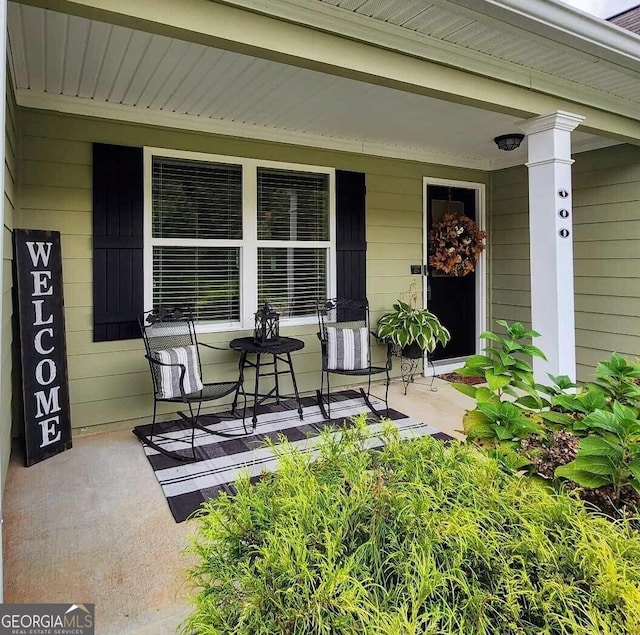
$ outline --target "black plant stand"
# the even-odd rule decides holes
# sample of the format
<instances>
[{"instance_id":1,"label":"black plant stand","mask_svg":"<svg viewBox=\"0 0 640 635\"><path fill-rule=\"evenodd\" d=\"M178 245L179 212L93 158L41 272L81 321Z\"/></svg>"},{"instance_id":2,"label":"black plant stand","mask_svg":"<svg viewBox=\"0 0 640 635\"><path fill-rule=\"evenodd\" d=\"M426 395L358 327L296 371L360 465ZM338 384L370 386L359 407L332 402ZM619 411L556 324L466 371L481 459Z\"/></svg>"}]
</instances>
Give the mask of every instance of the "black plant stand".
<instances>
[{"instance_id":1,"label":"black plant stand","mask_svg":"<svg viewBox=\"0 0 640 635\"><path fill-rule=\"evenodd\" d=\"M408 386L415 381L415 375L417 374L420 364L420 360L426 358L426 363L428 363L432 369L431 380L427 387L433 392L437 392L437 388L434 384L435 374L435 367L429 353L423 356L422 352L419 348L406 350L407 348L402 349L394 345L392 352L393 355L400 358L401 364L401 377L404 389L404 394L407 395Z\"/></svg>"}]
</instances>

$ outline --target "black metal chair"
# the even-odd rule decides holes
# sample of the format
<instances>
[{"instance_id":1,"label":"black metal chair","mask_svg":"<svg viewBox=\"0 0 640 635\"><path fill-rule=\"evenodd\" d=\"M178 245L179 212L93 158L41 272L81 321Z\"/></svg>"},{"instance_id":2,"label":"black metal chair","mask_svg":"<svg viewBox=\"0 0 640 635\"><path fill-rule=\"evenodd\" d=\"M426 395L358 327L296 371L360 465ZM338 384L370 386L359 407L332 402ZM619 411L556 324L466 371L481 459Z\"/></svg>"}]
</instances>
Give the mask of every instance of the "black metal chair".
<instances>
[{"instance_id":1,"label":"black metal chair","mask_svg":"<svg viewBox=\"0 0 640 635\"><path fill-rule=\"evenodd\" d=\"M318 404L325 419L331 419L331 404L330 375L336 374L354 377L367 378L367 390L360 388L359 390L367 406L376 417L381 418L381 413L375 409L370 399L372 377L376 375L385 375L385 414L388 414L388 393L392 363L391 358L391 344L387 345L385 365L372 366L371 359L372 341L375 337L375 333L371 331L370 314L368 300L355 300L334 298L317 302L317 311L319 327L318 335L321 345L322 363L321 386L317 393Z\"/></svg>"},{"instance_id":2,"label":"black metal chair","mask_svg":"<svg viewBox=\"0 0 640 635\"><path fill-rule=\"evenodd\" d=\"M138 318L145 345L146 355L151 373L154 393L153 417L150 434L145 435L138 429L133 431L142 441L159 452L180 460L196 460L195 441L195 428L222 437L236 437L249 435L246 425L246 395L243 388L243 370L240 364L238 380L203 384L199 346L217 350L231 350L198 342L190 309L159 309L141 313ZM157 404L162 401L186 404L188 411L176 413L191 425L191 457L168 450L153 441L154 437L168 441L176 441L161 434L155 434ZM199 422L202 404L223 398L234 393L237 402L238 395L242 394L244 401L242 413L243 434L222 433L210 429ZM209 424L218 422L225 418L220 415L207 415ZM232 410L232 417L236 416Z\"/></svg>"}]
</instances>

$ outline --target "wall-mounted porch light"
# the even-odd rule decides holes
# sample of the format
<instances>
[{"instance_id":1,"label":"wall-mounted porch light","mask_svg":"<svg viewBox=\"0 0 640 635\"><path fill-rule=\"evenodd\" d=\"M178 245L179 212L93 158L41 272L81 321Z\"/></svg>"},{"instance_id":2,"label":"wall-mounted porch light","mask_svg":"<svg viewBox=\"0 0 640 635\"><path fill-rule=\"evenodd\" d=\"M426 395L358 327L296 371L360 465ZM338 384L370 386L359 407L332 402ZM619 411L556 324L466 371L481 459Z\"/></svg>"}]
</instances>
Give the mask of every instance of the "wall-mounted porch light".
<instances>
[{"instance_id":1,"label":"wall-mounted porch light","mask_svg":"<svg viewBox=\"0 0 640 635\"><path fill-rule=\"evenodd\" d=\"M494 138L494 141L500 150L508 151L512 151L518 148L524 138L524 134L518 133L508 133L510 134L501 135Z\"/></svg>"}]
</instances>

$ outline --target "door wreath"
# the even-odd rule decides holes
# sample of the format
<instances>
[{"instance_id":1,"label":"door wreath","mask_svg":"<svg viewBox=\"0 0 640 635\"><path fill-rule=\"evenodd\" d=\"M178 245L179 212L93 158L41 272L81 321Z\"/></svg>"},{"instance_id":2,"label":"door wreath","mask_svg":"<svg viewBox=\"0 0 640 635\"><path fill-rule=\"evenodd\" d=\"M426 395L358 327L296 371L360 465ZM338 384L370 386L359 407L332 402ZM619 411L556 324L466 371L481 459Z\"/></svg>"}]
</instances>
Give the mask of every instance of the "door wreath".
<instances>
[{"instance_id":1,"label":"door wreath","mask_svg":"<svg viewBox=\"0 0 640 635\"><path fill-rule=\"evenodd\" d=\"M448 275L460 277L467 275L475 270L478 257L485 247L484 241L486 237L486 233L480 229L472 219L464 215L446 213L440 222L434 224L429 232L429 264L432 269Z\"/></svg>"}]
</instances>

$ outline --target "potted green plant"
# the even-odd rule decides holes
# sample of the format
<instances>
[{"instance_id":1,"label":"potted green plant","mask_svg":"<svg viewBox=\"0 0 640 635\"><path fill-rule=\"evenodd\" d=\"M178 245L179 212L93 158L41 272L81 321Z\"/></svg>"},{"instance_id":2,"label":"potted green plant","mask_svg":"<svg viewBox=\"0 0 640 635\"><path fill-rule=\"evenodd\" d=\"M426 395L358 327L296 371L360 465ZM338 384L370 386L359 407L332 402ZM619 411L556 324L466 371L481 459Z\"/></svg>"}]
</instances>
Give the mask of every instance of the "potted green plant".
<instances>
[{"instance_id":1,"label":"potted green plant","mask_svg":"<svg viewBox=\"0 0 640 635\"><path fill-rule=\"evenodd\" d=\"M402 356L416 359L422 357L425 351L433 352L438 343L445 345L450 341L450 333L440 322L436 315L426 309L414 308L408 303L399 301L393 305L394 311L383 315L378 322L378 338L385 341L390 341L402 350Z\"/></svg>"}]
</instances>

